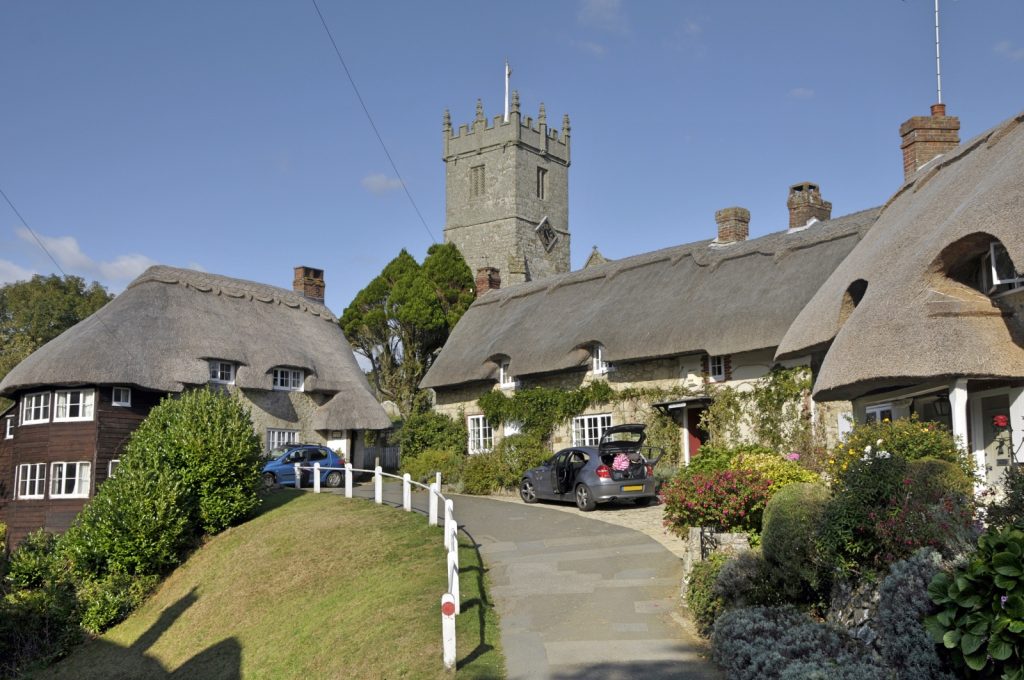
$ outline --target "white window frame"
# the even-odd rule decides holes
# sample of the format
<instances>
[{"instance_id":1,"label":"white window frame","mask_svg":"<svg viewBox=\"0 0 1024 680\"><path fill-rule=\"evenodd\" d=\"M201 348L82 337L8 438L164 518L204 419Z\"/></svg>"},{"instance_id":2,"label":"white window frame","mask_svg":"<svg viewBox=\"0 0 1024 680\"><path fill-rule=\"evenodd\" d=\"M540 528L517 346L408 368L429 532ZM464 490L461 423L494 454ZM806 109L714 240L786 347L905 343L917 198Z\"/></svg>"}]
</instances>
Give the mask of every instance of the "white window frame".
<instances>
[{"instance_id":1,"label":"white window frame","mask_svg":"<svg viewBox=\"0 0 1024 680\"><path fill-rule=\"evenodd\" d=\"M50 422L51 404L51 394L48 392L39 392L35 393L27 394L22 397L21 424L26 425L45 423ZM29 417L29 411L38 413L34 413L36 417ZM38 398L40 403L36 403Z\"/></svg>"},{"instance_id":2,"label":"white window frame","mask_svg":"<svg viewBox=\"0 0 1024 680\"><path fill-rule=\"evenodd\" d=\"M87 461L72 461L68 462L51 462L50 498L88 498L91 480L91 463ZM64 490L69 481L72 485L70 490Z\"/></svg>"},{"instance_id":3,"label":"white window frame","mask_svg":"<svg viewBox=\"0 0 1024 680\"><path fill-rule=\"evenodd\" d=\"M128 387L114 386L112 389L111 400L112 398L111 405L117 407L131 407L132 403L132 390Z\"/></svg>"},{"instance_id":4,"label":"white window frame","mask_svg":"<svg viewBox=\"0 0 1024 680\"><path fill-rule=\"evenodd\" d=\"M299 434L299 430L279 428L268 428L266 432L267 450L271 451L277 447L298 444Z\"/></svg>"},{"instance_id":5,"label":"white window frame","mask_svg":"<svg viewBox=\"0 0 1024 680\"><path fill-rule=\"evenodd\" d=\"M472 455L489 452L493 447L493 428L484 415L467 416L468 442L468 452Z\"/></svg>"},{"instance_id":6,"label":"white window frame","mask_svg":"<svg viewBox=\"0 0 1024 680\"><path fill-rule=\"evenodd\" d=\"M108 462L108 468L107 477L110 478L114 477L116 473L116 469L120 466L120 459L113 459Z\"/></svg>"},{"instance_id":7,"label":"white window frame","mask_svg":"<svg viewBox=\"0 0 1024 680\"><path fill-rule=\"evenodd\" d=\"M232 362L220 360L209 360L209 382L217 384L234 384L236 372L236 365ZM228 377L224 378L226 372Z\"/></svg>"},{"instance_id":8,"label":"white window frame","mask_svg":"<svg viewBox=\"0 0 1024 680\"><path fill-rule=\"evenodd\" d=\"M726 363L726 355L708 355L708 379L714 381L724 381L726 377L725 367ZM716 368L716 363L718 364L717 369Z\"/></svg>"},{"instance_id":9,"label":"white window frame","mask_svg":"<svg viewBox=\"0 0 1024 680\"><path fill-rule=\"evenodd\" d=\"M892 422L894 414L894 405L891 401L885 403L875 404L865 407L865 422L882 422L886 417ZM888 416L883 416L884 412L888 412Z\"/></svg>"},{"instance_id":10,"label":"white window frame","mask_svg":"<svg viewBox=\"0 0 1024 680\"><path fill-rule=\"evenodd\" d=\"M504 360L499 363L499 377L498 381L499 387L506 388L513 388L517 386L517 382L514 376L511 375L509 371L509 360Z\"/></svg>"},{"instance_id":11,"label":"white window frame","mask_svg":"<svg viewBox=\"0 0 1024 680\"><path fill-rule=\"evenodd\" d=\"M990 292L994 292L997 286L1008 285L1010 290L1016 289L1024 286L1024 277L1017 276L1018 272L1014 272L1014 275L1007 278L1002 278L997 270L996 265L999 253L997 252L997 248L1002 249L1003 254L1006 254L1005 248L999 243L995 241L990 243L989 252L985 257L990 274L992 284Z\"/></svg>"},{"instance_id":12,"label":"white window frame","mask_svg":"<svg viewBox=\"0 0 1024 680\"><path fill-rule=\"evenodd\" d=\"M273 368L273 389L280 391L304 391L304 371L299 369L285 368Z\"/></svg>"},{"instance_id":13,"label":"white window frame","mask_svg":"<svg viewBox=\"0 0 1024 680\"><path fill-rule=\"evenodd\" d=\"M612 415L608 414L592 414L574 417L572 424L572 446L597 446L606 429L611 427Z\"/></svg>"},{"instance_id":14,"label":"white window frame","mask_svg":"<svg viewBox=\"0 0 1024 680\"><path fill-rule=\"evenodd\" d=\"M592 346L591 353L591 372L597 375L607 374L610 369L610 365L604 358L604 346L598 343L597 343Z\"/></svg>"},{"instance_id":15,"label":"white window frame","mask_svg":"<svg viewBox=\"0 0 1024 680\"><path fill-rule=\"evenodd\" d=\"M95 411L95 391L91 389L71 389L69 390L59 390L55 392L53 422L80 422L93 420ZM77 395L77 401L72 401L72 395ZM77 415L70 415L76 408L78 412Z\"/></svg>"},{"instance_id":16,"label":"white window frame","mask_svg":"<svg viewBox=\"0 0 1024 680\"><path fill-rule=\"evenodd\" d=\"M45 497L45 487L46 463L24 463L17 466L16 485L15 487L17 499L40 499ZM26 472L34 471L35 475L30 475L26 479Z\"/></svg>"},{"instance_id":17,"label":"white window frame","mask_svg":"<svg viewBox=\"0 0 1024 680\"><path fill-rule=\"evenodd\" d=\"M5 418L5 425L4 429L5 433L4 439L14 439L14 416L9 416Z\"/></svg>"}]
</instances>

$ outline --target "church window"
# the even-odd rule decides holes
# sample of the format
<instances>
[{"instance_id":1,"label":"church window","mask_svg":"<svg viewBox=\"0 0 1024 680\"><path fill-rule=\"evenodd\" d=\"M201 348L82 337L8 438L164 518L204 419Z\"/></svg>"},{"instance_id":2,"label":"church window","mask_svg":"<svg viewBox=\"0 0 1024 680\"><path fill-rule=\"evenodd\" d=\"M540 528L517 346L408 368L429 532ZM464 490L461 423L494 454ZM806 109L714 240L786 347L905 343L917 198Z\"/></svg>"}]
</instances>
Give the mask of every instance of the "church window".
<instances>
[{"instance_id":1,"label":"church window","mask_svg":"<svg viewBox=\"0 0 1024 680\"><path fill-rule=\"evenodd\" d=\"M481 164L470 168L470 193L471 197L479 197L485 195L485 166Z\"/></svg>"},{"instance_id":2,"label":"church window","mask_svg":"<svg viewBox=\"0 0 1024 680\"><path fill-rule=\"evenodd\" d=\"M546 189L546 181L547 169L538 166L537 171L537 177L536 190L537 198L541 199L545 199Z\"/></svg>"}]
</instances>

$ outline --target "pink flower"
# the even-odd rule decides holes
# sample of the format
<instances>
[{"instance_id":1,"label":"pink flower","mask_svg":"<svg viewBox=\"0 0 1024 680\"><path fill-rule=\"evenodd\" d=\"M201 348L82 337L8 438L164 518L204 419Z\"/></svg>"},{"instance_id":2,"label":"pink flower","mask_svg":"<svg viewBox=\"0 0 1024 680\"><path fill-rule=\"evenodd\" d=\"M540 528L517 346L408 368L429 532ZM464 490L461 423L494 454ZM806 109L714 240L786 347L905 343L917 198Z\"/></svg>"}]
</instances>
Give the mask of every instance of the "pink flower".
<instances>
[{"instance_id":1,"label":"pink flower","mask_svg":"<svg viewBox=\"0 0 1024 680\"><path fill-rule=\"evenodd\" d=\"M1008 415L1000 414L993 417L993 426L997 428L1005 428L1009 425Z\"/></svg>"},{"instance_id":2,"label":"pink flower","mask_svg":"<svg viewBox=\"0 0 1024 680\"><path fill-rule=\"evenodd\" d=\"M796 452L791 452L784 457L787 459L793 461L799 460L800 458L800 454Z\"/></svg>"}]
</instances>

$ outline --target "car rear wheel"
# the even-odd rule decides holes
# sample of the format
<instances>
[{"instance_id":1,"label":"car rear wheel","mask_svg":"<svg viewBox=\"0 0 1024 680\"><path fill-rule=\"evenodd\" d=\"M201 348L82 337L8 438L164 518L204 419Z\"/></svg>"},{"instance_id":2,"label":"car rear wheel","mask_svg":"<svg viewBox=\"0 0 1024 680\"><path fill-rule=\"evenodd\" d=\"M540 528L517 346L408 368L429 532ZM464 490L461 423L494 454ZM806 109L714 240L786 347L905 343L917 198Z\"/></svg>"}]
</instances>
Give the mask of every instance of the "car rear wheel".
<instances>
[{"instance_id":1,"label":"car rear wheel","mask_svg":"<svg viewBox=\"0 0 1024 680\"><path fill-rule=\"evenodd\" d=\"M588 512L594 510L596 506L596 502L590 489L584 484L580 484L576 486L575 494L575 498L577 506L581 511Z\"/></svg>"},{"instance_id":2,"label":"car rear wheel","mask_svg":"<svg viewBox=\"0 0 1024 680\"><path fill-rule=\"evenodd\" d=\"M267 472L262 475L262 484L265 489L270 489L276 485L276 478L273 473Z\"/></svg>"},{"instance_id":3,"label":"car rear wheel","mask_svg":"<svg viewBox=\"0 0 1024 680\"><path fill-rule=\"evenodd\" d=\"M520 486L520 496L525 503L536 503L538 500L535 487L533 483L530 479L523 479Z\"/></svg>"},{"instance_id":4,"label":"car rear wheel","mask_svg":"<svg viewBox=\"0 0 1024 680\"><path fill-rule=\"evenodd\" d=\"M342 473L336 470L332 470L325 476L325 483L327 487L334 488L340 487L342 483Z\"/></svg>"}]
</instances>

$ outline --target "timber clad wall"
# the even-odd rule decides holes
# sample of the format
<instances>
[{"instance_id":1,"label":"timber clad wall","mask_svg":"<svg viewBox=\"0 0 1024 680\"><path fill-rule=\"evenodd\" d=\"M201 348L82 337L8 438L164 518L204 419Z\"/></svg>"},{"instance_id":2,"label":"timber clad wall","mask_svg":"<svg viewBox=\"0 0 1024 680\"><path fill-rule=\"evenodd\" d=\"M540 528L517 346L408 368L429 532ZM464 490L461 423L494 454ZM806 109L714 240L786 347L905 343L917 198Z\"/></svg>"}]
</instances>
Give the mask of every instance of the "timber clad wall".
<instances>
[{"instance_id":1,"label":"timber clad wall","mask_svg":"<svg viewBox=\"0 0 1024 680\"><path fill-rule=\"evenodd\" d=\"M132 388L132 407L116 407L111 405L112 388L108 387L100 387L97 396L97 410L98 428L94 482L91 495L94 495L96 487L108 478L109 466L110 461L119 458L131 434L148 414L150 410L158 404L163 395L159 393L149 392Z\"/></svg>"}]
</instances>

